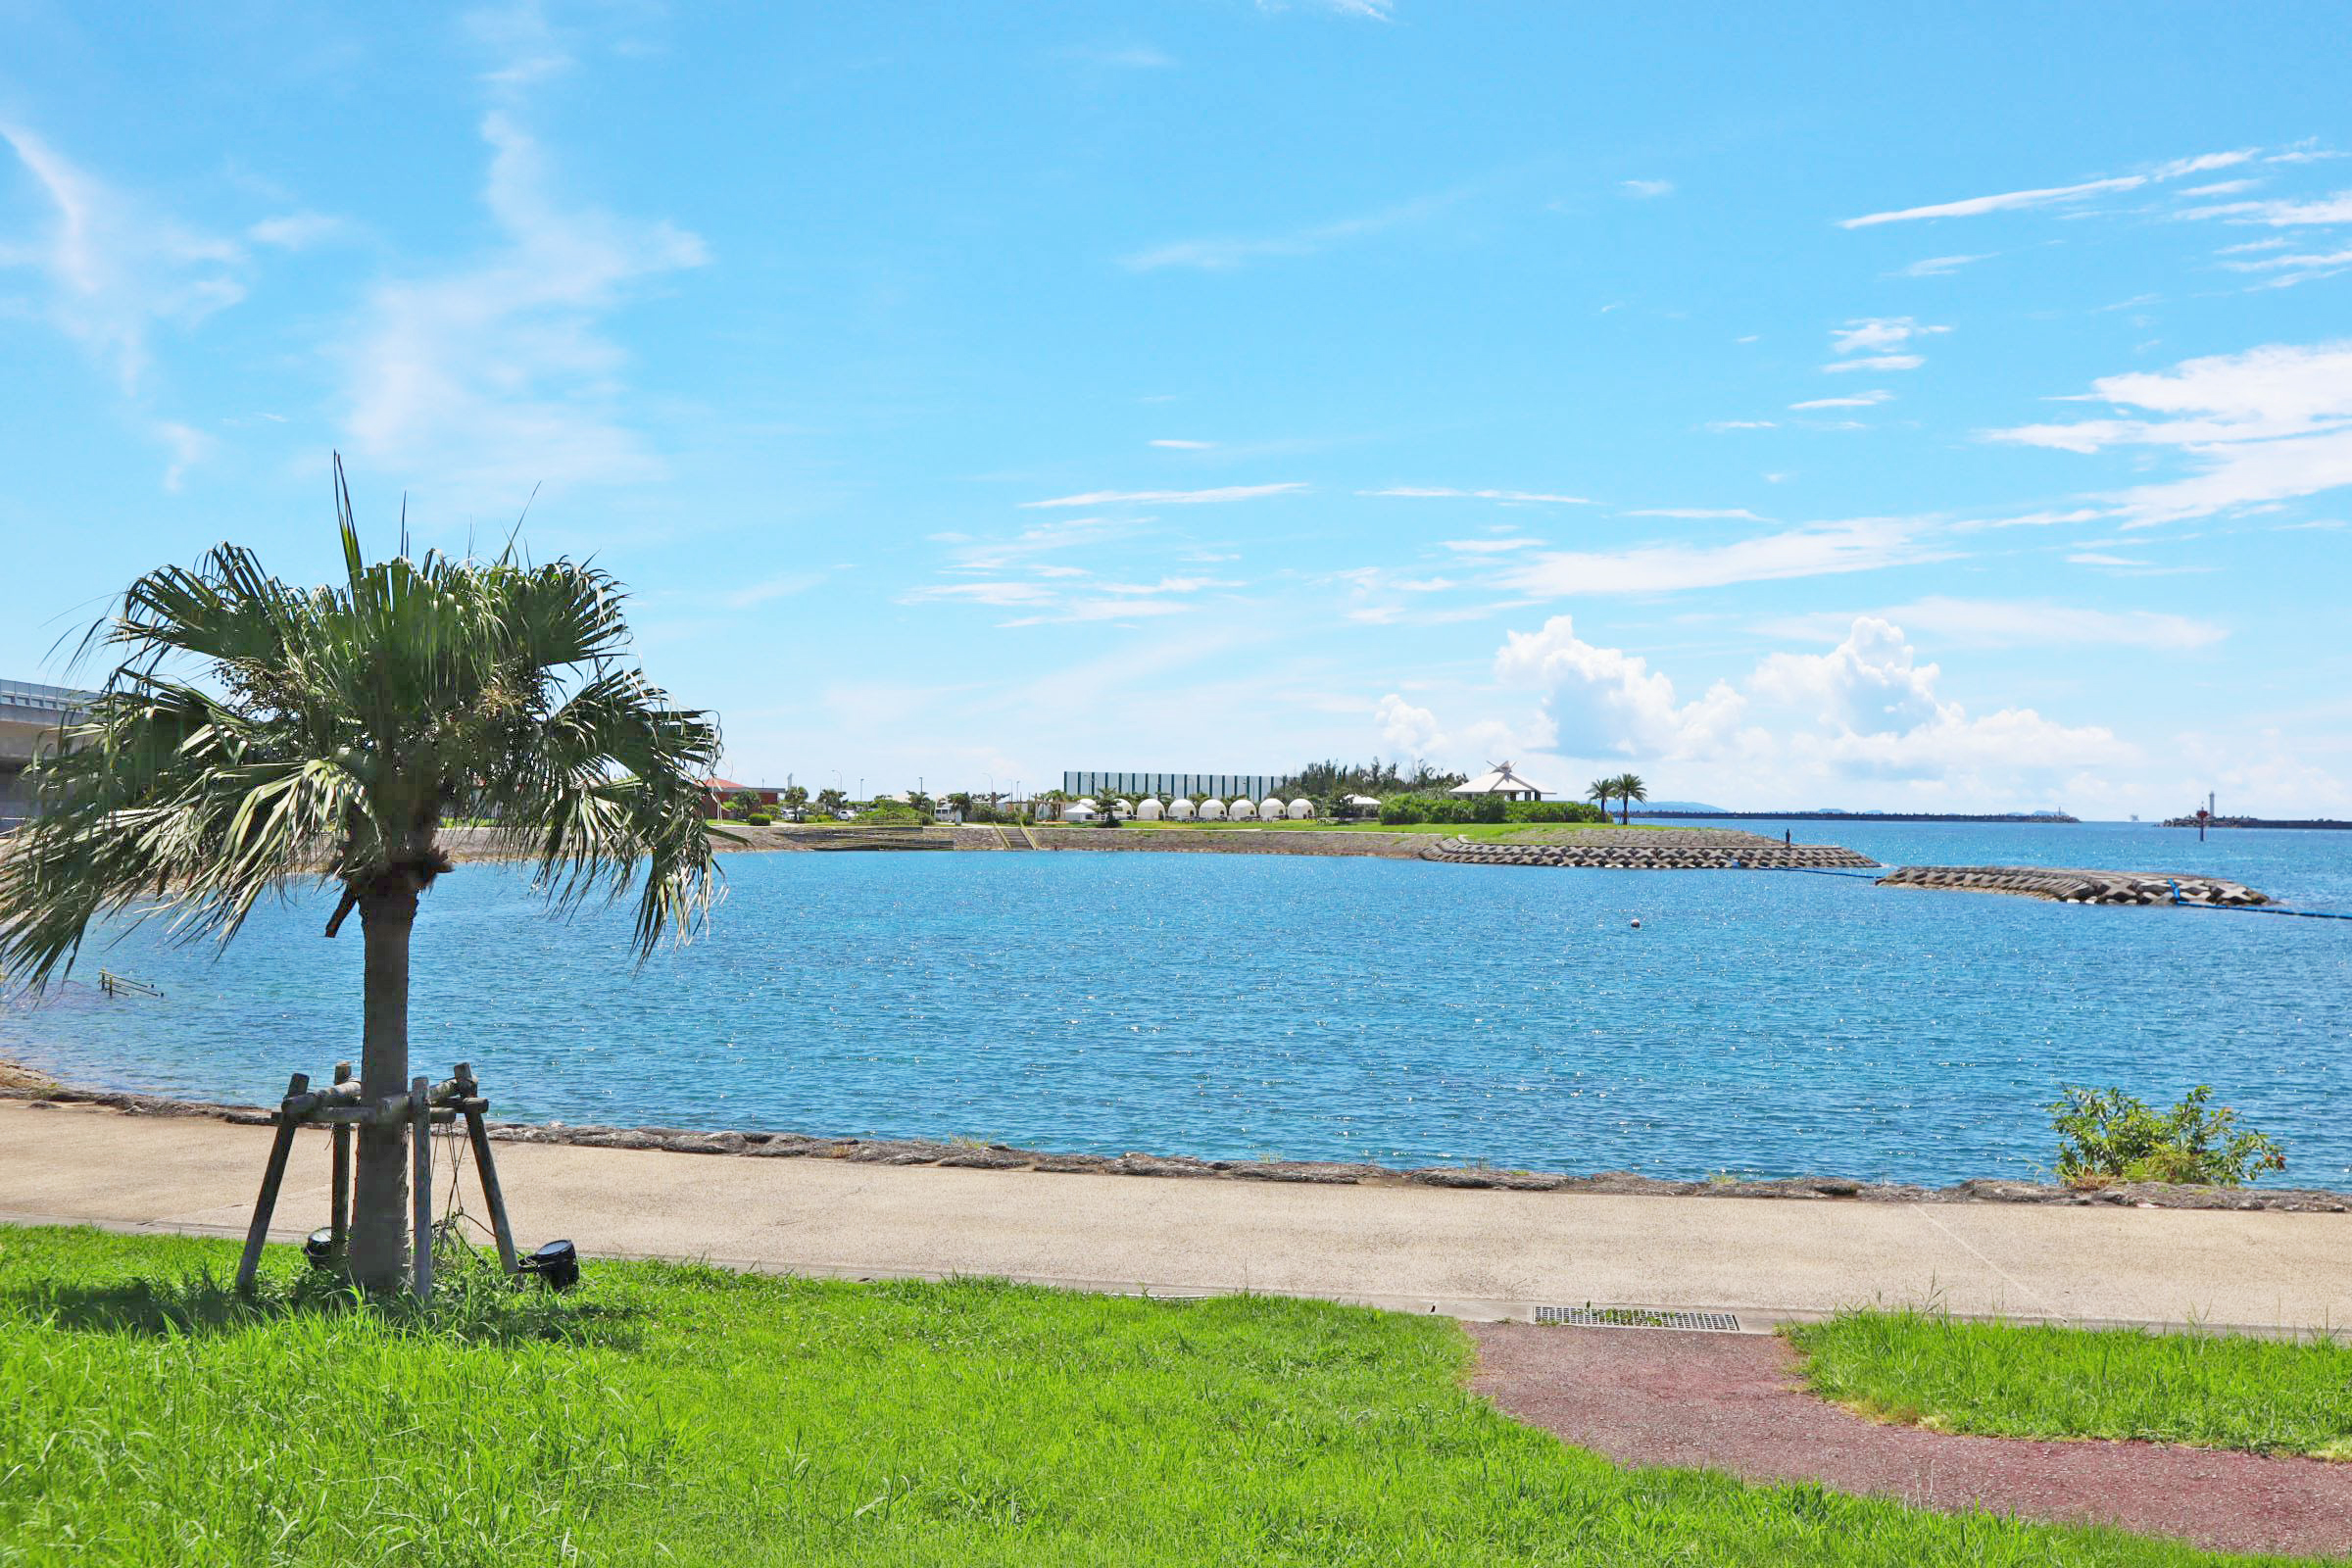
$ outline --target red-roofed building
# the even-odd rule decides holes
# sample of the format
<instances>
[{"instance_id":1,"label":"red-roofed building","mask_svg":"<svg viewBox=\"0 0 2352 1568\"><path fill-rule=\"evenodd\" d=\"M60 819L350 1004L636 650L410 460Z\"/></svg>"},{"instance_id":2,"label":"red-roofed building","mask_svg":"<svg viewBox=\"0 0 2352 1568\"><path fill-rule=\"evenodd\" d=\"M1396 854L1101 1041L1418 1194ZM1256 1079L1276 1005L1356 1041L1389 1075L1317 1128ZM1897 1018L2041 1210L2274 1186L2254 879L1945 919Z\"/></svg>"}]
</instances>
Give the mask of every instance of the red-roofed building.
<instances>
[{"instance_id":1,"label":"red-roofed building","mask_svg":"<svg viewBox=\"0 0 2352 1568\"><path fill-rule=\"evenodd\" d=\"M725 808L738 795L747 793L753 796L764 807L772 808L780 805L781 787L750 785L715 776L706 779L706 815L712 818L722 817Z\"/></svg>"}]
</instances>

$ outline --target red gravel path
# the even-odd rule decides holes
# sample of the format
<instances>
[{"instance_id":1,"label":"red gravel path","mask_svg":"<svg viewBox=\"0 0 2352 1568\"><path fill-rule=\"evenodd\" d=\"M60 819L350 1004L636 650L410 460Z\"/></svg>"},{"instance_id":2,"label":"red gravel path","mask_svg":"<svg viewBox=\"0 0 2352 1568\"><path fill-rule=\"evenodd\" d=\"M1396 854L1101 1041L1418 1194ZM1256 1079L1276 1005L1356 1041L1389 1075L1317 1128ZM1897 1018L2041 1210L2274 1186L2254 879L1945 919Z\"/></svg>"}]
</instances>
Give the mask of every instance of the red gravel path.
<instances>
[{"instance_id":1,"label":"red gravel path","mask_svg":"<svg viewBox=\"0 0 2352 1568\"><path fill-rule=\"evenodd\" d=\"M1871 1422L1811 1395L1797 1378L1795 1351L1771 1336L1470 1324L1481 1353L1474 1387L1511 1414L1625 1464L1715 1468L1754 1481L1807 1481L1948 1511L1975 1509L2052 1522L2102 1522L2144 1534L2179 1537L2213 1549L2321 1555L2352 1551L2352 1464L2122 1442L2053 1442L1959 1436Z\"/></svg>"}]
</instances>

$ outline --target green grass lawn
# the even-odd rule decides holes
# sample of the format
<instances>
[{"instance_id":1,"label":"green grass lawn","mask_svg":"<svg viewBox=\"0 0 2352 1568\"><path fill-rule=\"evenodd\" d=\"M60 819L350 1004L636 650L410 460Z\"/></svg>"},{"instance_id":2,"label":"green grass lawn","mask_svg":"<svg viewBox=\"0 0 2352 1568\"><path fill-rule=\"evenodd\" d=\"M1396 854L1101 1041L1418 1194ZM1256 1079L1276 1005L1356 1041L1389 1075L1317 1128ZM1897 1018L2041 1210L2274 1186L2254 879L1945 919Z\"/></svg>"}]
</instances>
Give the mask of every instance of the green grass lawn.
<instances>
[{"instance_id":1,"label":"green grass lawn","mask_svg":"<svg viewBox=\"0 0 2352 1568\"><path fill-rule=\"evenodd\" d=\"M1878 1418L1963 1432L2014 1437L2145 1439L2212 1447L2296 1453L2352 1460L2352 1345L2328 1341L2289 1343L2222 1336L1961 1322L1921 1312L1857 1312L1786 1331L1806 1357L1806 1375L1815 1391Z\"/></svg>"},{"instance_id":2,"label":"green grass lawn","mask_svg":"<svg viewBox=\"0 0 2352 1568\"><path fill-rule=\"evenodd\" d=\"M587 1285L557 1303L485 1286L423 1324L297 1304L299 1260L277 1250L259 1309L238 1311L197 1274L226 1278L229 1244L54 1229L0 1232L0 1564L174 1565L905 1564L2182 1564L2210 1560L2184 1547L2114 1534L1937 1515L1805 1488L1750 1488L1714 1474L1623 1470L1508 1420L1463 1390L1469 1343L1452 1322L1263 1298L1158 1304L982 1282L858 1286L742 1276L695 1266L591 1263Z\"/></svg>"}]
</instances>

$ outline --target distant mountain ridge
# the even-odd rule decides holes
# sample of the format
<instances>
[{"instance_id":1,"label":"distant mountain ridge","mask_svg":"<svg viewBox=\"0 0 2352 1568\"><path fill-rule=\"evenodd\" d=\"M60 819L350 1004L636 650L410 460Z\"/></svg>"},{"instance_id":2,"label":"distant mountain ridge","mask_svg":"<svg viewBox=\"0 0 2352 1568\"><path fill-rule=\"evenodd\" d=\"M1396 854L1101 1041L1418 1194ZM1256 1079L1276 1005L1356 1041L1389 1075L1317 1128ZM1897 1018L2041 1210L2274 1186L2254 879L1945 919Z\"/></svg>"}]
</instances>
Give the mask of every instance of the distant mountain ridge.
<instances>
[{"instance_id":1,"label":"distant mountain ridge","mask_svg":"<svg viewBox=\"0 0 2352 1568\"><path fill-rule=\"evenodd\" d=\"M1692 812L1714 814L1725 813L1726 808L1695 802L1666 800L1638 803L1634 814L1638 815L1655 811Z\"/></svg>"}]
</instances>

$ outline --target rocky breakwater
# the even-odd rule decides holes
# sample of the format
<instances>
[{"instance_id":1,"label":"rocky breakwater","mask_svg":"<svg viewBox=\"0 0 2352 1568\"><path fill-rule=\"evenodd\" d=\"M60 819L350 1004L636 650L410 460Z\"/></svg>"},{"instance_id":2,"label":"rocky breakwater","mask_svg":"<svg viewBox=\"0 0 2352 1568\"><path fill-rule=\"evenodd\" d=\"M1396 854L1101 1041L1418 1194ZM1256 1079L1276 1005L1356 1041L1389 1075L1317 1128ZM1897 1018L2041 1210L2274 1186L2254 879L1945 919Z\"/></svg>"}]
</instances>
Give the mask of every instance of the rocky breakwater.
<instances>
[{"instance_id":1,"label":"rocky breakwater","mask_svg":"<svg viewBox=\"0 0 2352 1568\"><path fill-rule=\"evenodd\" d=\"M1905 866L1879 878L1879 885L2000 893L2072 904L2153 906L2177 902L2197 905L2251 907L2271 903L2266 895L2236 882L2208 877L2089 869L2001 866L1972 867Z\"/></svg>"},{"instance_id":2,"label":"rocky breakwater","mask_svg":"<svg viewBox=\"0 0 2352 1568\"><path fill-rule=\"evenodd\" d=\"M1624 869L1876 869L1880 862L1837 846L1794 845L1753 834L1723 830L1641 830L1586 828L1555 840L1487 841L1448 837L1422 851L1423 858L1451 863Z\"/></svg>"}]
</instances>

